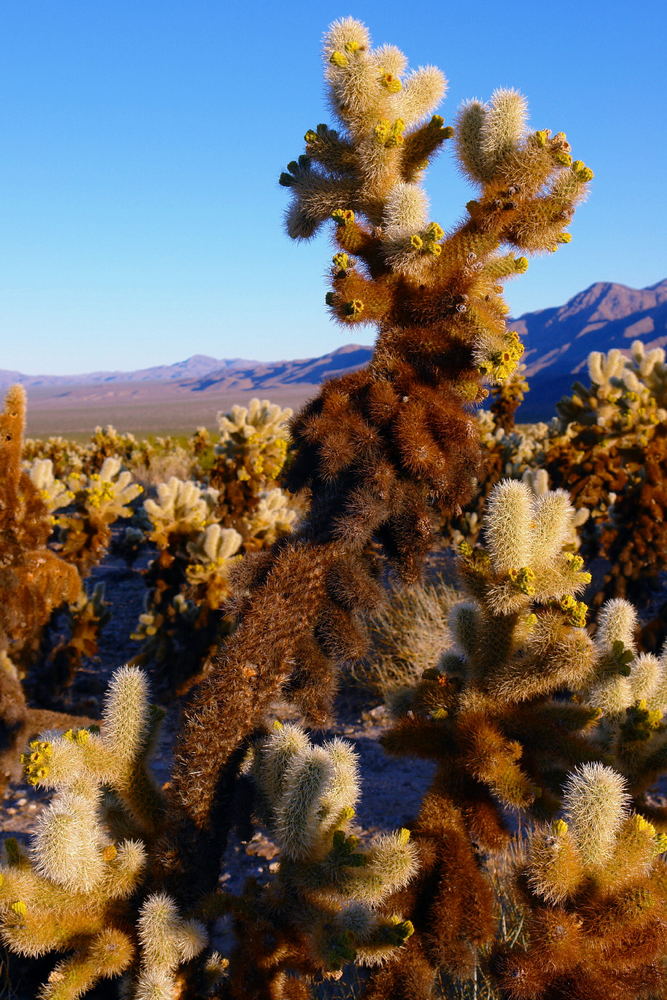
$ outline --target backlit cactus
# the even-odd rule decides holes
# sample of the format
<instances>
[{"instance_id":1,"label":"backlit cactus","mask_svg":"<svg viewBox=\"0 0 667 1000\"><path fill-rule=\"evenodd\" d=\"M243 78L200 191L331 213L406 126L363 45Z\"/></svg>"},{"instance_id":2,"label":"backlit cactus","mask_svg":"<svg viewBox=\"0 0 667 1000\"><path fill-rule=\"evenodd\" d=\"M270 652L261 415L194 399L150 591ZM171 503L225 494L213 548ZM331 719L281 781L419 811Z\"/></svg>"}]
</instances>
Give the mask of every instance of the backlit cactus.
<instances>
[{"instance_id":1,"label":"backlit cactus","mask_svg":"<svg viewBox=\"0 0 667 1000\"><path fill-rule=\"evenodd\" d=\"M567 777L563 799L563 817L550 825L536 828L529 837L526 860L519 868L519 885L527 905L526 944L512 949L499 949L493 961L503 996L511 1000L548 1000L566 997L570 1000L642 1000L663 995L667 980L664 963L667 940L667 870L662 856L667 842L644 817L629 812L627 792L622 777L606 765L590 764L578 768Z\"/></svg>"},{"instance_id":2,"label":"backlit cactus","mask_svg":"<svg viewBox=\"0 0 667 1000\"><path fill-rule=\"evenodd\" d=\"M379 335L368 368L329 381L291 422L293 453L284 482L292 492L303 492L305 513L291 539L278 541L270 555L251 561L237 578L239 623L198 692L179 747L179 757L172 788L181 817L174 835L182 850L205 856L211 814L235 776L225 766L280 689L296 693L312 718L324 718L336 686L336 663L358 659L369 649L362 618L378 604L377 552L394 562L404 580L416 581L432 537L431 513L456 510L470 495L479 457L478 435L470 406L486 397L483 382L500 382L515 370L523 351L517 332L507 329L503 282L527 270L527 252L556 248L569 239L565 229L592 176L591 170L572 158L564 134L526 130L523 99L512 92L498 92L480 113L486 124L457 137L462 157L479 159L478 198L468 203L465 220L448 231L431 215L421 181L427 164L455 131L435 112L446 88L442 72L431 66L407 73L405 56L392 45L372 49L366 26L350 17L332 23L323 42L324 73L336 128L323 124L305 131L305 150L279 177L292 196L285 220L290 237L311 238L326 222L335 242L326 302L332 316L346 329L357 323L374 323ZM246 675L249 687L241 696L235 678ZM201 881L213 885L216 877L212 865ZM231 690L235 691L235 712L230 711Z\"/></svg>"},{"instance_id":3,"label":"backlit cactus","mask_svg":"<svg viewBox=\"0 0 667 1000\"><path fill-rule=\"evenodd\" d=\"M7 392L4 411L0 413L0 621L0 784L15 771L16 744L27 736L30 726L43 724L43 718L38 711L28 708L20 679L36 653L42 630L54 609L64 603L75 601L82 591L78 572L46 547L52 528L50 511L29 475L21 469L21 454L25 417L25 391L18 384Z\"/></svg>"},{"instance_id":4,"label":"backlit cactus","mask_svg":"<svg viewBox=\"0 0 667 1000\"><path fill-rule=\"evenodd\" d=\"M590 736L601 714L595 706L563 700L563 694L592 683L598 663L596 647L585 631L586 606L577 598L591 578L569 544L574 512L564 491L533 492L527 483L506 479L491 491L485 521L485 546L481 549L462 542L459 572L469 600L453 605L448 620L453 643L414 686L394 693L391 702L399 721L382 740L389 752L433 758L439 767L415 825L415 840L426 858L415 898L417 935L410 959L379 975L373 998L403 992L416 969L431 970L418 997L429 997L437 966L443 965L457 976L471 975L482 946L491 942L495 933L492 890L477 851L497 851L508 842L507 810L517 810L536 816L552 815L560 805L563 777L568 770L602 753Z\"/></svg>"},{"instance_id":5,"label":"backlit cactus","mask_svg":"<svg viewBox=\"0 0 667 1000\"><path fill-rule=\"evenodd\" d=\"M416 871L416 853L407 830L379 836L364 844L348 831L360 793L357 759L351 746L338 738L314 747L298 726L277 724L271 735L257 743L250 768L260 795L259 809L281 851L279 872L270 884L263 889L251 884L240 898L229 903L235 918L238 942L230 964L230 997L241 1000L270 996L276 1000L290 1000L298 977L321 975L337 977L346 963L379 964L398 949L412 934L412 925L398 914L386 911L381 905L390 893L408 884Z\"/></svg>"},{"instance_id":6,"label":"backlit cactus","mask_svg":"<svg viewBox=\"0 0 667 1000\"><path fill-rule=\"evenodd\" d=\"M147 847L161 830L164 802L147 769L146 759L160 718L149 707L146 677L138 668L123 667L115 673L106 698L100 732L83 727L60 734L47 732L31 742L23 758L28 782L55 791L50 804L40 815L27 854L11 846L0 882L0 934L8 949L33 958L53 951L71 953L57 964L39 994L47 1000L73 1000L87 992L99 979L115 977L128 970L134 960L166 974L205 946L201 928L181 922L171 904L172 922L182 929L183 942L177 963L164 962L164 970L155 964L153 938L145 920L152 900L148 898L137 923L135 895L145 875ZM175 993L166 989L152 996L171 1000Z\"/></svg>"}]
</instances>

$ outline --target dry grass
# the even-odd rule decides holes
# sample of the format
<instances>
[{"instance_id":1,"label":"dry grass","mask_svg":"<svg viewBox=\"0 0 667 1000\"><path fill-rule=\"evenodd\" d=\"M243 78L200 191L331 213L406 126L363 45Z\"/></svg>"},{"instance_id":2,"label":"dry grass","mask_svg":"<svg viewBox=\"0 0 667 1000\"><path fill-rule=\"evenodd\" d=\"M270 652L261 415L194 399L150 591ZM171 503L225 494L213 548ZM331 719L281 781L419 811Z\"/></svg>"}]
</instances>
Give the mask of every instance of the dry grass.
<instances>
[{"instance_id":1,"label":"dry grass","mask_svg":"<svg viewBox=\"0 0 667 1000\"><path fill-rule=\"evenodd\" d=\"M425 670L436 665L442 652L452 644L446 622L450 607L462 599L460 593L440 579L431 584L419 584L391 591L386 607L368 622L374 643L372 651L364 661L351 668L351 675L355 680L384 697L393 690L413 684Z\"/></svg>"}]
</instances>

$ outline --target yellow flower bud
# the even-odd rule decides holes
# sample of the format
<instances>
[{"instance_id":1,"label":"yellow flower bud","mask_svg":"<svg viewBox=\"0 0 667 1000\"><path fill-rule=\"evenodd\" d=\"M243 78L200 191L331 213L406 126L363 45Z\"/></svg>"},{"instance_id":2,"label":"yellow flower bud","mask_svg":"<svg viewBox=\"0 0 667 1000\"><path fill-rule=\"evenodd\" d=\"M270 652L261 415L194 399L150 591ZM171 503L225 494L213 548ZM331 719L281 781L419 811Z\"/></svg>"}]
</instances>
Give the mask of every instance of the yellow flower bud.
<instances>
[{"instance_id":1,"label":"yellow flower bud","mask_svg":"<svg viewBox=\"0 0 667 1000\"><path fill-rule=\"evenodd\" d=\"M330 57L330 63L340 68L348 67L349 61L345 55L345 54L339 51L333 51Z\"/></svg>"},{"instance_id":2,"label":"yellow flower bud","mask_svg":"<svg viewBox=\"0 0 667 1000\"><path fill-rule=\"evenodd\" d=\"M399 78L388 72L384 72L379 79L380 84L384 87L391 93L398 93L402 88L402 84Z\"/></svg>"}]
</instances>

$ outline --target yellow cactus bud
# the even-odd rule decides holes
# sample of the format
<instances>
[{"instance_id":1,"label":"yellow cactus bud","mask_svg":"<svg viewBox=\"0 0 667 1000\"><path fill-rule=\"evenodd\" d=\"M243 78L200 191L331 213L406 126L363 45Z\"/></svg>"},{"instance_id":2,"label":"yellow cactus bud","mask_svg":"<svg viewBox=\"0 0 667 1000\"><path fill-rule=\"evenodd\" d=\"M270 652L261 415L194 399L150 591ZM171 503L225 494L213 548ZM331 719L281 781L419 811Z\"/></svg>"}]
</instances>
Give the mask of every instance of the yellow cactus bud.
<instances>
[{"instance_id":1,"label":"yellow cactus bud","mask_svg":"<svg viewBox=\"0 0 667 1000\"><path fill-rule=\"evenodd\" d=\"M27 907L24 901L14 901L10 903L10 910L18 916L22 918L26 916L27 912Z\"/></svg>"},{"instance_id":2,"label":"yellow cactus bud","mask_svg":"<svg viewBox=\"0 0 667 1000\"><path fill-rule=\"evenodd\" d=\"M304 137L305 143L310 144L316 142L317 138L318 138L317 134L314 130L310 129L305 133Z\"/></svg>"},{"instance_id":3,"label":"yellow cactus bud","mask_svg":"<svg viewBox=\"0 0 667 1000\"><path fill-rule=\"evenodd\" d=\"M532 595L535 591L534 583L535 577L535 572L528 567L523 567L519 569L509 569L508 574L509 578L514 582L519 590L527 595Z\"/></svg>"},{"instance_id":4,"label":"yellow cactus bud","mask_svg":"<svg viewBox=\"0 0 667 1000\"><path fill-rule=\"evenodd\" d=\"M561 244L566 244L570 243L572 239L572 235L567 232L563 232L557 237L557 242Z\"/></svg>"},{"instance_id":5,"label":"yellow cactus bud","mask_svg":"<svg viewBox=\"0 0 667 1000\"><path fill-rule=\"evenodd\" d=\"M652 837L656 837L656 832L655 828L652 824L639 814L635 814L633 817L633 823L637 831L645 833Z\"/></svg>"},{"instance_id":6,"label":"yellow cactus bud","mask_svg":"<svg viewBox=\"0 0 667 1000\"><path fill-rule=\"evenodd\" d=\"M75 738L74 737L74 733L72 729L67 729L63 734L63 739L67 740L71 742L74 742Z\"/></svg>"},{"instance_id":7,"label":"yellow cactus bud","mask_svg":"<svg viewBox=\"0 0 667 1000\"><path fill-rule=\"evenodd\" d=\"M364 49L362 45L359 41L355 40L351 40L345 43L345 50L351 53Z\"/></svg>"},{"instance_id":8,"label":"yellow cactus bud","mask_svg":"<svg viewBox=\"0 0 667 1000\"><path fill-rule=\"evenodd\" d=\"M410 243L413 248L419 250L423 249L423 241L421 237L417 234L413 234L410 239Z\"/></svg>"},{"instance_id":9,"label":"yellow cactus bud","mask_svg":"<svg viewBox=\"0 0 667 1000\"><path fill-rule=\"evenodd\" d=\"M549 134L549 130L541 130L534 133L534 138L537 144L542 147L546 146L548 140Z\"/></svg>"},{"instance_id":10,"label":"yellow cactus bud","mask_svg":"<svg viewBox=\"0 0 667 1000\"><path fill-rule=\"evenodd\" d=\"M527 258L522 256L515 259L514 263L515 271L518 273L524 273L528 270L529 262Z\"/></svg>"},{"instance_id":11,"label":"yellow cactus bud","mask_svg":"<svg viewBox=\"0 0 667 1000\"><path fill-rule=\"evenodd\" d=\"M656 852L659 854L664 854L667 850L667 834L661 833L656 836L655 840L656 844Z\"/></svg>"},{"instance_id":12,"label":"yellow cactus bud","mask_svg":"<svg viewBox=\"0 0 667 1000\"><path fill-rule=\"evenodd\" d=\"M279 731L285 728L282 722L276 719L273 723L273 728L278 731Z\"/></svg>"},{"instance_id":13,"label":"yellow cactus bud","mask_svg":"<svg viewBox=\"0 0 667 1000\"><path fill-rule=\"evenodd\" d=\"M568 166L572 164L572 158L570 154L563 151L558 151L554 156L555 161L559 164L564 166Z\"/></svg>"},{"instance_id":14,"label":"yellow cactus bud","mask_svg":"<svg viewBox=\"0 0 667 1000\"><path fill-rule=\"evenodd\" d=\"M387 72L383 72L379 79L380 84L384 87L391 93L398 93L402 88L402 84L399 78L392 74Z\"/></svg>"},{"instance_id":15,"label":"yellow cactus bud","mask_svg":"<svg viewBox=\"0 0 667 1000\"><path fill-rule=\"evenodd\" d=\"M114 860L117 856L118 852L116 847L113 843L105 847L102 852L103 859L108 862Z\"/></svg>"},{"instance_id":16,"label":"yellow cactus bud","mask_svg":"<svg viewBox=\"0 0 667 1000\"><path fill-rule=\"evenodd\" d=\"M440 256L442 252L442 245L437 243L431 243L426 246L426 252L436 257Z\"/></svg>"},{"instance_id":17,"label":"yellow cactus bud","mask_svg":"<svg viewBox=\"0 0 667 1000\"><path fill-rule=\"evenodd\" d=\"M576 160L570 165L573 171L581 181L586 182L592 179L594 175L593 171L582 162L584 161Z\"/></svg>"},{"instance_id":18,"label":"yellow cactus bud","mask_svg":"<svg viewBox=\"0 0 667 1000\"><path fill-rule=\"evenodd\" d=\"M411 836L411 832L406 828L401 828L398 832L398 840L401 845L406 845L409 841Z\"/></svg>"},{"instance_id":19,"label":"yellow cactus bud","mask_svg":"<svg viewBox=\"0 0 667 1000\"><path fill-rule=\"evenodd\" d=\"M332 260L335 267L339 270L347 270L349 266L349 258L348 254L342 252L334 255Z\"/></svg>"},{"instance_id":20,"label":"yellow cactus bud","mask_svg":"<svg viewBox=\"0 0 667 1000\"><path fill-rule=\"evenodd\" d=\"M356 317L363 311L364 307L362 300L355 299L344 304L343 308L344 314L348 317Z\"/></svg>"},{"instance_id":21,"label":"yellow cactus bud","mask_svg":"<svg viewBox=\"0 0 667 1000\"><path fill-rule=\"evenodd\" d=\"M436 222L431 222L426 229L426 233L434 240L438 241L442 239L444 235L444 231L440 225Z\"/></svg>"},{"instance_id":22,"label":"yellow cactus bud","mask_svg":"<svg viewBox=\"0 0 667 1000\"><path fill-rule=\"evenodd\" d=\"M333 51L330 57L330 63L340 68L343 68L349 65L349 60L343 52L337 51Z\"/></svg>"},{"instance_id":23,"label":"yellow cactus bud","mask_svg":"<svg viewBox=\"0 0 667 1000\"><path fill-rule=\"evenodd\" d=\"M374 129L374 133L377 139L382 143L384 143L388 136L391 125L390 121L387 119L381 119L376 125Z\"/></svg>"},{"instance_id":24,"label":"yellow cactus bud","mask_svg":"<svg viewBox=\"0 0 667 1000\"><path fill-rule=\"evenodd\" d=\"M90 732L86 729L80 729L76 731L74 738L75 742L79 745L85 745L90 738Z\"/></svg>"},{"instance_id":25,"label":"yellow cactus bud","mask_svg":"<svg viewBox=\"0 0 667 1000\"><path fill-rule=\"evenodd\" d=\"M561 819L555 820L552 825L552 831L555 836L562 837L567 833L568 829L568 823Z\"/></svg>"},{"instance_id":26,"label":"yellow cactus bud","mask_svg":"<svg viewBox=\"0 0 667 1000\"><path fill-rule=\"evenodd\" d=\"M332 212L332 217L338 225L344 225L351 224L355 219L355 215L353 211L348 209L344 210L342 209L337 209Z\"/></svg>"}]
</instances>

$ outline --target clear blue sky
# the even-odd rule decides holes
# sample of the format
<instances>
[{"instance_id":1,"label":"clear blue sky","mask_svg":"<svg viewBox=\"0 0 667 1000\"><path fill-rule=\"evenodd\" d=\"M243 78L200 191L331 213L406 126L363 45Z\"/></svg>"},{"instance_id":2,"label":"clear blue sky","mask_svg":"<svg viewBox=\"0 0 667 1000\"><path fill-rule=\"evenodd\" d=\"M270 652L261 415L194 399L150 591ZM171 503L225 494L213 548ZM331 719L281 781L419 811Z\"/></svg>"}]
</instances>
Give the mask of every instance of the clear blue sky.
<instances>
[{"instance_id":1,"label":"clear blue sky","mask_svg":"<svg viewBox=\"0 0 667 1000\"><path fill-rule=\"evenodd\" d=\"M667 276L667 243L664 43L667 20L663 3L601 0L519 3L437 0L267 3L241 2L234 13L228 0L4 0L0 14L0 366L30 373L128 369L178 361L192 354L267 359L315 356L349 341L371 342L371 327L342 331L328 320L323 303L330 250L326 236L304 245L290 242L281 229L287 193L276 181L286 162L302 151L304 131L327 119L319 51L321 35L332 19L350 14L366 22L375 43L393 42L405 51L412 66L438 64L451 83L441 110L448 122L466 97L488 98L496 86L516 87L528 96L533 127L567 131L575 154L596 170L589 201L577 212L571 245L537 260L507 291L513 314L558 304L598 279L643 287ZM471 193L457 173L450 149L434 162L426 177L433 217L444 225L455 223Z\"/></svg>"}]
</instances>

